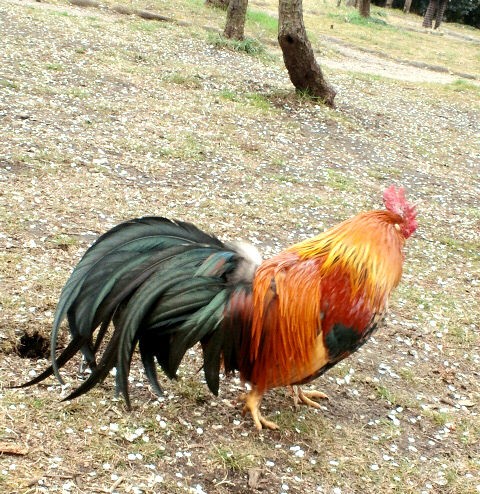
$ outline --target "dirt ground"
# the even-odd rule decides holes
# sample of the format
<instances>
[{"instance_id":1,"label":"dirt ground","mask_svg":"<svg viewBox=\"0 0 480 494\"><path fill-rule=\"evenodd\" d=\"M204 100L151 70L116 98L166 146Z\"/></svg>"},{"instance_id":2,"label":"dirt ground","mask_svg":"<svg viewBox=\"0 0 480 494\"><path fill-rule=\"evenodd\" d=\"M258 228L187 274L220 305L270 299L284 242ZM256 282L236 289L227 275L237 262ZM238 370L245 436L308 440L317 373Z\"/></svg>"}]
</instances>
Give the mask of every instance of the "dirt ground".
<instances>
[{"instance_id":1,"label":"dirt ground","mask_svg":"<svg viewBox=\"0 0 480 494\"><path fill-rule=\"evenodd\" d=\"M479 290L480 102L477 79L464 79L455 74L417 67L324 36L326 57L320 60L327 77L337 90L336 110L294 95L277 49L267 44L267 54L254 56L219 47L205 24L221 29L224 13L203 9L201 1L153 2L146 7L189 19L190 25L150 22L103 8L80 8L61 1L55 3L0 0L0 215L0 491L8 493L329 493L480 493L480 379ZM48 338L58 295L75 263L98 235L125 219L149 214L188 220L226 240L242 238L254 243L265 257L294 242L313 235L363 210L381 207L381 192L392 183L404 186L419 212L419 230L407 244L404 277L391 303L387 327L356 354L307 387L320 389L330 395L319 410L295 407L287 389L272 390L263 401L263 413L281 426L280 431L255 431L249 418L242 417L239 396L246 390L238 378L222 378L219 398L211 395L204 383L199 352L191 350L176 381L161 380L166 394L159 399L150 392L141 364L135 360L131 377L132 412L115 396L113 375L87 395L69 403L59 401L85 378L79 359L64 369L65 386L51 379L30 389L9 389L39 373L48 363ZM62 347L68 342L67 330L61 336Z\"/></svg>"},{"instance_id":2,"label":"dirt ground","mask_svg":"<svg viewBox=\"0 0 480 494\"><path fill-rule=\"evenodd\" d=\"M404 63L393 60L389 60L377 55L339 44L332 41L334 48L343 57L339 60L325 60L324 65L332 69L347 70L351 70L358 73L370 74L402 81L428 83L435 83L444 84L451 83L458 79L457 75L451 74L447 71L441 72L432 69L416 67L408 63Z\"/></svg>"}]
</instances>

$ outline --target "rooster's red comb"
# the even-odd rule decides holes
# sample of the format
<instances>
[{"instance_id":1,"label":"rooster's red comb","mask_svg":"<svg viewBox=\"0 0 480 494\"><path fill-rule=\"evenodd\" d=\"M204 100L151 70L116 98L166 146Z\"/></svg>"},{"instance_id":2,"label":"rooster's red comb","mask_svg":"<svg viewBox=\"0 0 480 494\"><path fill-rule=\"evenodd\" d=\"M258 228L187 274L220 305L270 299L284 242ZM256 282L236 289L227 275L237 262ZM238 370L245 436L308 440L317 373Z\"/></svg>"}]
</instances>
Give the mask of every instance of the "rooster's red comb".
<instances>
[{"instance_id":1,"label":"rooster's red comb","mask_svg":"<svg viewBox=\"0 0 480 494\"><path fill-rule=\"evenodd\" d=\"M414 205L408 203L405 194L405 189L401 187L396 188L393 184L384 191L383 198L384 204L387 210L391 211L401 216L404 220L404 224L403 231L405 238L408 238L416 229L418 225L416 219L416 210Z\"/></svg>"}]
</instances>

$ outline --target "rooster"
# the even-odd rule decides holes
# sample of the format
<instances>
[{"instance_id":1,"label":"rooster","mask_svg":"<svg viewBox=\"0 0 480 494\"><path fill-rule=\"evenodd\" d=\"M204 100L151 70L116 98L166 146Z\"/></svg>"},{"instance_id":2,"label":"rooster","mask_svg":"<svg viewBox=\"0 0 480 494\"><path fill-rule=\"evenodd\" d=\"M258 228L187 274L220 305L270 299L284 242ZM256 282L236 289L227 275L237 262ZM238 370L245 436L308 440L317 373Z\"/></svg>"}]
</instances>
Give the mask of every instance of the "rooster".
<instances>
[{"instance_id":1,"label":"rooster","mask_svg":"<svg viewBox=\"0 0 480 494\"><path fill-rule=\"evenodd\" d=\"M261 415L260 406L263 395L272 388L288 386L293 390L296 401L319 408L317 399L327 396L318 391L303 392L299 385L311 381L357 350L382 323L390 294L401 280L404 242L417 228L415 207L407 203L403 189L390 186L383 194L385 209L361 213L314 237L295 244L264 262L254 247L244 243L226 243L188 223L157 217L144 217L122 223L101 236L87 251L74 270L62 291L54 319L51 340L51 366L24 386L35 384L53 374L63 383L59 369L80 351L91 370L89 377L65 399L70 400L83 394L105 379L112 368L116 366L116 387L130 408L128 380L133 352L138 344L143 365L153 391L162 395L157 373L157 363L169 378L174 378L186 351L200 342L203 353L203 368L207 385L214 394L218 394L220 373L239 371L242 381L250 384L250 390L246 396L243 414L250 413L257 428L277 429L276 424ZM56 350L60 325L67 318L71 341L57 357Z\"/></svg>"}]
</instances>

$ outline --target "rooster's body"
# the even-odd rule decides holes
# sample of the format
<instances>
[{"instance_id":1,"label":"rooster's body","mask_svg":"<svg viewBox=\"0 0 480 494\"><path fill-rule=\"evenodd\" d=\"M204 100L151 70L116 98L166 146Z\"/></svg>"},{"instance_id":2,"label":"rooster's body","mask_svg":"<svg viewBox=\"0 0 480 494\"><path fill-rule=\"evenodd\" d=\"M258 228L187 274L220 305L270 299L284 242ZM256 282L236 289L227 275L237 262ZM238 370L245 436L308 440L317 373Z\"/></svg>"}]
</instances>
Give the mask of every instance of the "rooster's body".
<instances>
[{"instance_id":1,"label":"rooster's body","mask_svg":"<svg viewBox=\"0 0 480 494\"><path fill-rule=\"evenodd\" d=\"M117 388L129 405L128 376L133 352L138 342L143 364L152 387L158 393L162 392L157 376L156 361L170 379L174 377L186 351L197 343L202 345L206 382L211 391L217 395L222 364L226 373L238 370L242 379L253 387L246 399L245 410L250 411L257 427L277 428L275 424L262 417L259 407L262 396L269 389L309 382L358 349L377 328L383 318L391 291L399 282L402 270L404 241L416 229L415 210L406 203L403 191L390 187L384 194L387 210L362 213L313 238L294 245L263 263L249 245L227 244L189 224L155 217L146 217L121 224L100 237L86 253L73 272L62 292L55 317L52 335L52 366L28 384L36 383L54 373L60 381L59 369L80 350L92 369L90 376L67 399L81 395L103 380L112 368L116 367ZM66 316L72 340L57 358L55 352L59 327ZM316 405L301 389L296 397L311 405ZM115 328L105 345L100 348L112 320Z\"/></svg>"}]
</instances>

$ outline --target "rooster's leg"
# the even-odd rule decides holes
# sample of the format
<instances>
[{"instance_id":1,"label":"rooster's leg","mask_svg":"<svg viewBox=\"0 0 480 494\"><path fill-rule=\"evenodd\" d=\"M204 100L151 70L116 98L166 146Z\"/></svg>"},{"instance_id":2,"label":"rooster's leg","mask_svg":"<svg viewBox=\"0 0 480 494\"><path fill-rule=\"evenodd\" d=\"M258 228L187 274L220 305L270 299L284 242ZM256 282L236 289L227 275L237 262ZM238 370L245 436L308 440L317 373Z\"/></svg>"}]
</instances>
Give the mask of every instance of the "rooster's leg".
<instances>
[{"instance_id":1,"label":"rooster's leg","mask_svg":"<svg viewBox=\"0 0 480 494\"><path fill-rule=\"evenodd\" d=\"M313 390L311 391L304 391L298 386L290 386L293 397L295 406L298 406L299 403L302 403L308 406L319 409L321 405L312 399L330 399L325 393L318 391Z\"/></svg>"},{"instance_id":2,"label":"rooster's leg","mask_svg":"<svg viewBox=\"0 0 480 494\"><path fill-rule=\"evenodd\" d=\"M244 416L248 411L252 416L256 429L260 430L263 428L267 428L273 430L275 430L279 428L277 424L264 418L260 412L260 404L264 393L260 393L253 388L245 397L245 404L243 408L242 415Z\"/></svg>"}]
</instances>

